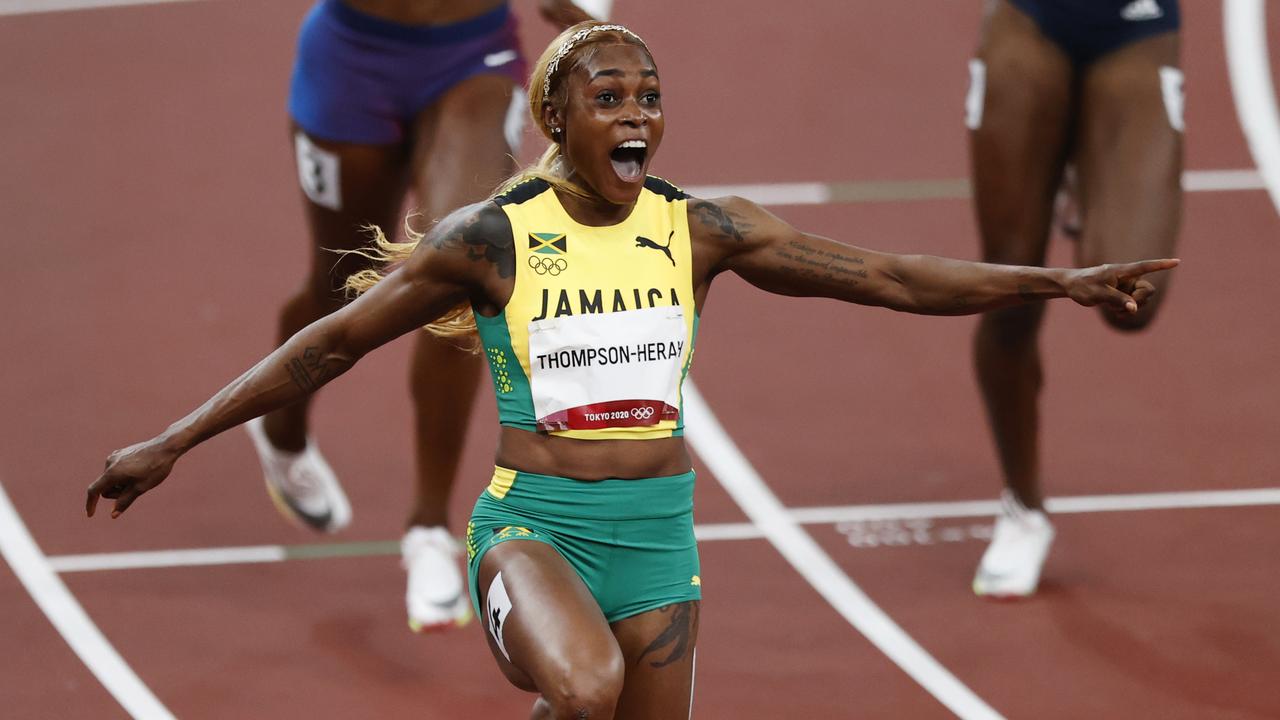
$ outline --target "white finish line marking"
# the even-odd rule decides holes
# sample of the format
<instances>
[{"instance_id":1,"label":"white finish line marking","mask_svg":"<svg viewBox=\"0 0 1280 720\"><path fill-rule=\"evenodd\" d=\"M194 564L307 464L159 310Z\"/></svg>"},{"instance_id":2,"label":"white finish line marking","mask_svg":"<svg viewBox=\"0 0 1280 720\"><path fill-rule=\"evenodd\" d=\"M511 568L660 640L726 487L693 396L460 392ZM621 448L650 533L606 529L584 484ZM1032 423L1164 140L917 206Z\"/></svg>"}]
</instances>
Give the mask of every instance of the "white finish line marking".
<instances>
[{"instance_id":1,"label":"white finish line marking","mask_svg":"<svg viewBox=\"0 0 1280 720\"><path fill-rule=\"evenodd\" d=\"M379 543L330 543L302 546L273 545L60 555L47 557L49 567L57 573L268 563L305 559L325 559L399 554L398 542L390 540ZM1049 512L1055 514L1218 508L1280 505L1280 488L1082 496L1049 498L1046 502ZM922 519L993 518L999 507L997 500L792 508L785 515L798 524L811 525ZM764 531L750 523L714 523L695 526L698 542L764 539Z\"/></svg>"},{"instance_id":2,"label":"white finish line marking","mask_svg":"<svg viewBox=\"0 0 1280 720\"><path fill-rule=\"evenodd\" d=\"M284 546L245 546L241 547L208 548L68 555L48 557L49 565L55 571L61 573L97 570L111 570L206 566L229 564L250 564L280 562L290 558Z\"/></svg>"},{"instance_id":3,"label":"white finish line marking","mask_svg":"<svg viewBox=\"0 0 1280 720\"><path fill-rule=\"evenodd\" d=\"M80 659L127 712L135 718L166 719L173 717L123 659L101 632L50 566L0 484L0 552L32 598Z\"/></svg>"}]
</instances>

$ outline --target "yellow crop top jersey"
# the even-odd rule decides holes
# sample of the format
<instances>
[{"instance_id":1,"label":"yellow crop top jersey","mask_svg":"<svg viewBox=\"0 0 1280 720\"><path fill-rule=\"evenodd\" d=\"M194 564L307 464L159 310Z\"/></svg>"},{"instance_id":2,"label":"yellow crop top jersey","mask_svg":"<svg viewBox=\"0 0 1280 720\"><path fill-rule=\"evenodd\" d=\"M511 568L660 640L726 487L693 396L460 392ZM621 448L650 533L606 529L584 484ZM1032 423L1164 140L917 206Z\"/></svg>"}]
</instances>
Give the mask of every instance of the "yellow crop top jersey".
<instances>
[{"instance_id":1,"label":"yellow crop top jersey","mask_svg":"<svg viewBox=\"0 0 1280 720\"><path fill-rule=\"evenodd\" d=\"M491 369L501 425L579 439L654 439L683 434L682 384L692 360L698 320L695 311L686 194L661 179L649 176L631 214L617 226L595 227L580 225L567 214L548 182L536 179L520 183L494 199L511 221L516 259L514 290L506 307L495 317L476 316L477 327Z\"/></svg>"}]
</instances>

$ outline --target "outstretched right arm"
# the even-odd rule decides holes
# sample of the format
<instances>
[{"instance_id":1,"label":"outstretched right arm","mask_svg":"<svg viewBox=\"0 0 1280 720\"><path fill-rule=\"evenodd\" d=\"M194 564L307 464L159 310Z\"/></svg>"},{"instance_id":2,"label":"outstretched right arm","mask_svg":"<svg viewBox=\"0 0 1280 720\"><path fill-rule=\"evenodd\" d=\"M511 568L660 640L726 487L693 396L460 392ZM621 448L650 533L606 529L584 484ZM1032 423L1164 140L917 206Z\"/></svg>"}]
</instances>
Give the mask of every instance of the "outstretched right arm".
<instances>
[{"instance_id":1,"label":"outstretched right arm","mask_svg":"<svg viewBox=\"0 0 1280 720\"><path fill-rule=\"evenodd\" d=\"M461 209L433 227L406 262L354 302L309 325L193 411L153 439L111 453L104 472L87 490L86 513L93 516L99 497L117 500L111 516L122 514L137 497L161 483L181 455L204 440L248 420L297 401L348 370L368 352L416 328L430 323L458 304L472 299L487 303L498 281L507 275L511 237L504 212L488 202Z\"/></svg>"}]
</instances>

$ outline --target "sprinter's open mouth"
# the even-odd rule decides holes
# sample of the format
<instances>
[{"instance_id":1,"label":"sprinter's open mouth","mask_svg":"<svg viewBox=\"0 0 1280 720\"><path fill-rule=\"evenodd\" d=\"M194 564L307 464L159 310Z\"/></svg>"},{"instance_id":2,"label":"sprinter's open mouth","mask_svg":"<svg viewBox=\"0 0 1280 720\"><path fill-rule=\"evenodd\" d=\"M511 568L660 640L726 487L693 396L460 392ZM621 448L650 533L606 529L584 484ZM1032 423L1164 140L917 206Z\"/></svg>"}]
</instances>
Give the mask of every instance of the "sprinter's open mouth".
<instances>
[{"instance_id":1,"label":"sprinter's open mouth","mask_svg":"<svg viewBox=\"0 0 1280 720\"><path fill-rule=\"evenodd\" d=\"M647 154L647 143L643 140L629 140L620 144L610 152L611 163L617 175L625 182L635 182L643 177L644 164Z\"/></svg>"}]
</instances>

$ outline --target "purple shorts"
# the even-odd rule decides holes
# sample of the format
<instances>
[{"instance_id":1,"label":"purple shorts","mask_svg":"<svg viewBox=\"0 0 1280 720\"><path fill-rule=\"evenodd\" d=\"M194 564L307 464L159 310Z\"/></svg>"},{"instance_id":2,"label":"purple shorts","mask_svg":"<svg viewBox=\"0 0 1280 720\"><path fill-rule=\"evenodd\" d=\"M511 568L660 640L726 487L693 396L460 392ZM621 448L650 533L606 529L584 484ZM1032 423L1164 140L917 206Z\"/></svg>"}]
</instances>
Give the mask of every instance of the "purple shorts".
<instances>
[{"instance_id":1,"label":"purple shorts","mask_svg":"<svg viewBox=\"0 0 1280 720\"><path fill-rule=\"evenodd\" d=\"M328 141L367 144L391 144L403 141L416 116L448 90L474 75L494 74L510 78L518 87L525 82L526 64L520 50L516 20L506 4L477 17L447 25L403 25L361 13L336 0L321 0L308 13L301 26L288 103L289 114L310 136Z\"/></svg>"}]
</instances>

